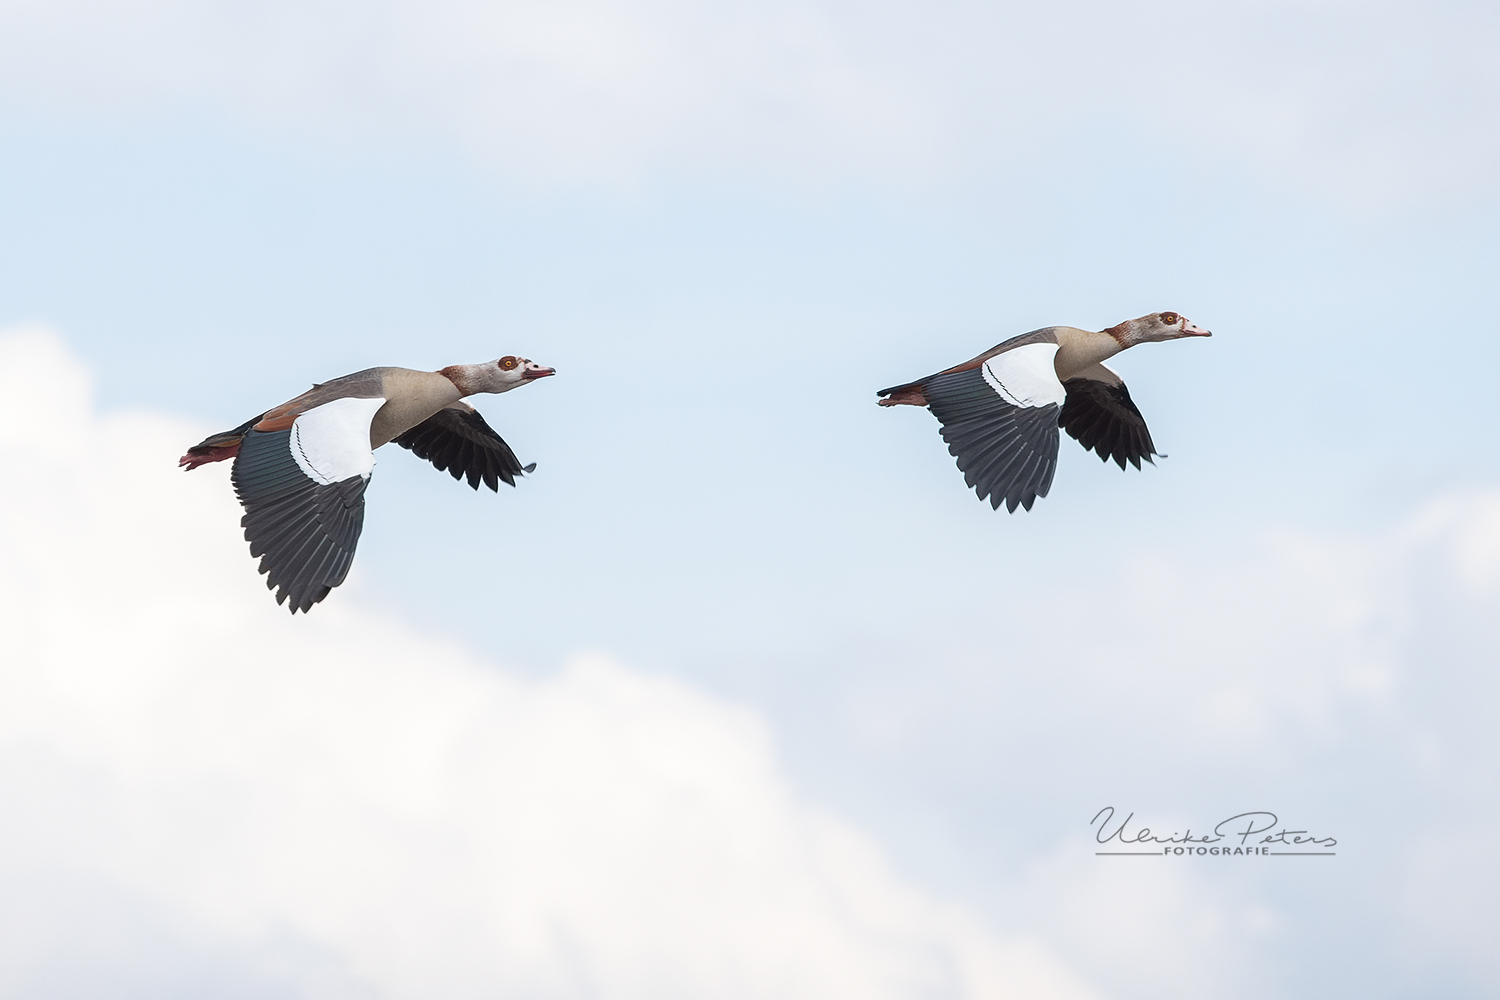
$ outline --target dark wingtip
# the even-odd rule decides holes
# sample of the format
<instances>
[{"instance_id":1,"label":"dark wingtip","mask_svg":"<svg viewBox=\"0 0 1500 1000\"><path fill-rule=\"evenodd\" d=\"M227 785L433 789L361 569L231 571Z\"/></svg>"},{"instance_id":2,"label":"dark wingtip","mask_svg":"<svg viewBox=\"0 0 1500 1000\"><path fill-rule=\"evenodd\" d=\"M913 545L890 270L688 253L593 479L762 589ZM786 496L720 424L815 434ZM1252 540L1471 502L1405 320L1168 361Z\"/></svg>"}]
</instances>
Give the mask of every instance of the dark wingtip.
<instances>
[{"instance_id":1,"label":"dark wingtip","mask_svg":"<svg viewBox=\"0 0 1500 1000\"><path fill-rule=\"evenodd\" d=\"M537 467L537 463L533 462L523 467L522 470L525 473L529 474L535 471Z\"/></svg>"}]
</instances>

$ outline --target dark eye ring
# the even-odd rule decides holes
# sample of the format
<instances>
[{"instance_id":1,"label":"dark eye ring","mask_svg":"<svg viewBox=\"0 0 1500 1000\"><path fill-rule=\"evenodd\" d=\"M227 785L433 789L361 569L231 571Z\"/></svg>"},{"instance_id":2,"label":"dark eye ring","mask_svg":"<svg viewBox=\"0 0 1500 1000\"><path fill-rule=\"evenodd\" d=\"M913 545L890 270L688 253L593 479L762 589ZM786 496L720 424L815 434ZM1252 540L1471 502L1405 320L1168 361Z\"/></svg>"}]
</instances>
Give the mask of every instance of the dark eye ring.
<instances>
[{"instance_id":1,"label":"dark eye ring","mask_svg":"<svg viewBox=\"0 0 1500 1000\"><path fill-rule=\"evenodd\" d=\"M513 356L507 356L498 362L499 367L503 369L508 370L515 368L517 365L517 359Z\"/></svg>"},{"instance_id":2,"label":"dark eye ring","mask_svg":"<svg viewBox=\"0 0 1500 1000\"><path fill-rule=\"evenodd\" d=\"M1162 313L1160 318L1163 323L1169 325L1175 325L1179 322L1180 318L1177 313L1171 312Z\"/></svg>"}]
</instances>

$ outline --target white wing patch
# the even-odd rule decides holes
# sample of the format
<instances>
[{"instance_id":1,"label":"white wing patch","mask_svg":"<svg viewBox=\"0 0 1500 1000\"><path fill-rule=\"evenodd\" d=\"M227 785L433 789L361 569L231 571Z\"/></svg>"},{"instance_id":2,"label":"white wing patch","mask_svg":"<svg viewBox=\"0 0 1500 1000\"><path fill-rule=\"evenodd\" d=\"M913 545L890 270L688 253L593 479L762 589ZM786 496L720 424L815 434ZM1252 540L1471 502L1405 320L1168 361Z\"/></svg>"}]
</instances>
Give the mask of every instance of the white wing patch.
<instances>
[{"instance_id":1,"label":"white wing patch","mask_svg":"<svg viewBox=\"0 0 1500 1000\"><path fill-rule=\"evenodd\" d=\"M289 444L294 460L307 476L322 485L331 485L356 476L369 477L375 463L370 444L370 428L374 415L386 401L383 397L360 398L346 397L317 406L298 416L292 425Z\"/></svg>"},{"instance_id":2,"label":"white wing patch","mask_svg":"<svg viewBox=\"0 0 1500 1000\"><path fill-rule=\"evenodd\" d=\"M981 370L986 381L1007 402L1019 407L1039 407L1051 404L1063 405L1067 392L1057 377L1054 366L1058 344L1037 343L1025 345L1000 354L983 363Z\"/></svg>"}]
</instances>

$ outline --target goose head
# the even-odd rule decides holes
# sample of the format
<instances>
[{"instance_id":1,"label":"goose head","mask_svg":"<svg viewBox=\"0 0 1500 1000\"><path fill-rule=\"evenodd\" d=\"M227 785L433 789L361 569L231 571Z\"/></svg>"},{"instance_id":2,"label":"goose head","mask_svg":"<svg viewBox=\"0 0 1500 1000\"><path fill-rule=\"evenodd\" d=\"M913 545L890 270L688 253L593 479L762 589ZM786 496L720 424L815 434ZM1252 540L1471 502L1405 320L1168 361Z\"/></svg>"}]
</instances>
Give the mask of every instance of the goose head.
<instances>
[{"instance_id":1,"label":"goose head","mask_svg":"<svg viewBox=\"0 0 1500 1000\"><path fill-rule=\"evenodd\" d=\"M1142 343L1172 340L1187 337L1210 337L1212 332L1194 324L1179 313L1168 311L1148 315L1122 323L1106 331L1126 348Z\"/></svg>"},{"instance_id":2,"label":"goose head","mask_svg":"<svg viewBox=\"0 0 1500 1000\"><path fill-rule=\"evenodd\" d=\"M471 365L455 365L442 369L441 373L451 380L464 396L480 393L502 393L535 380L555 374L555 369L537 364L529 359L514 355L508 355L492 361Z\"/></svg>"}]
</instances>

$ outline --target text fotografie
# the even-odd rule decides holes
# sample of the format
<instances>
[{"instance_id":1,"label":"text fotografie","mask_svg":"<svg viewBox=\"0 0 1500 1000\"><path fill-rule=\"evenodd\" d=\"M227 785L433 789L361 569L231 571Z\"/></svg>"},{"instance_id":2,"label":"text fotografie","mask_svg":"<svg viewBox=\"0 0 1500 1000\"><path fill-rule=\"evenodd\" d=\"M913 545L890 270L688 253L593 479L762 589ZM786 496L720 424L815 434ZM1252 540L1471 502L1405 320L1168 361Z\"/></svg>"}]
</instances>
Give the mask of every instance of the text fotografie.
<instances>
[{"instance_id":1,"label":"text fotografie","mask_svg":"<svg viewBox=\"0 0 1500 1000\"><path fill-rule=\"evenodd\" d=\"M1130 830L1133 812L1111 829L1116 810L1108 805L1099 811L1090 822L1090 826L1096 826L1095 839L1101 845L1115 844L1136 850L1098 851L1098 855L1221 856L1332 856L1337 840L1333 837L1314 837L1305 830L1291 830L1282 825L1275 813L1263 811L1241 813L1217 823L1209 834L1194 835L1191 829L1165 836L1154 834L1148 826ZM1153 845L1162 845L1153 849L1139 849Z\"/></svg>"}]
</instances>

